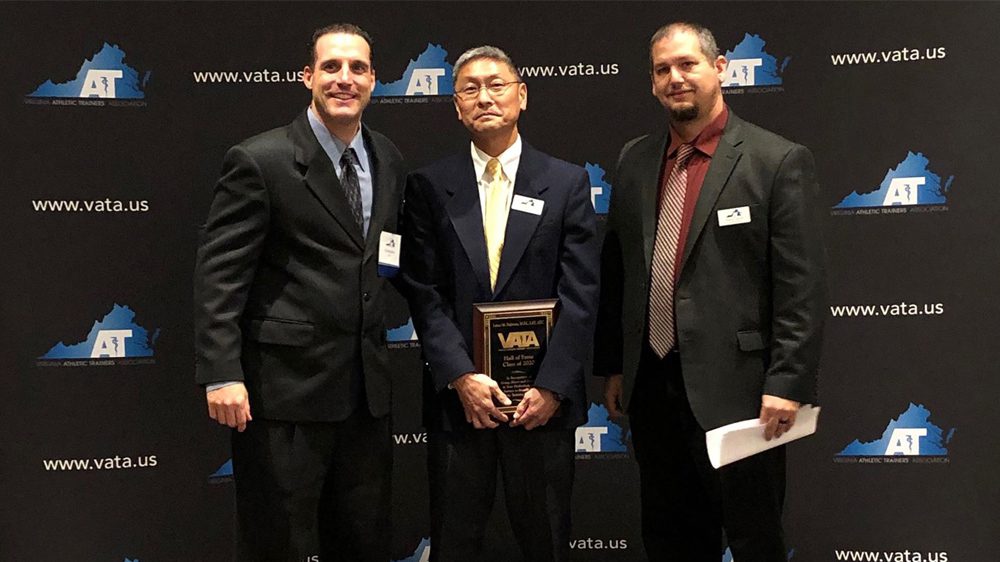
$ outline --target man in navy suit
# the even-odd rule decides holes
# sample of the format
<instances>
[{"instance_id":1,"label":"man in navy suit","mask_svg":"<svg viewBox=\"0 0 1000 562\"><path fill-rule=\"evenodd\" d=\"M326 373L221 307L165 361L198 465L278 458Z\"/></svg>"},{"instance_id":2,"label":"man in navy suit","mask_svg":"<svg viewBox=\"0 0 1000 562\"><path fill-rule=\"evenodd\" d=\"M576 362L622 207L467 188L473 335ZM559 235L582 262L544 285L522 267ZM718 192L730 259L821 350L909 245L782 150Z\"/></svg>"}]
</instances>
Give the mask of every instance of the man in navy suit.
<instances>
[{"instance_id":1,"label":"man in navy suit","mask_svg":"<svg viewBox=\"0 0 1000 562\"><path fill-rule=\"evenodd\" d=\"M473 138L469 149L412 173L407 185L402 248L402 278L425 359L424 421L428 429L432 560L481 560L485 528L494 499L497 468L501 469L507 509L516 539L526 560L567 560L568 553L575 428L586 420L587 407L583 375L596 315L599 270L595 215L590 200L590 183L584 169L543 154L521 141L516 122L527 105L527 88L508 56L497 48L485 46L469 50L457 60L454 70L456 111ZM495 403L511 404L495 382L475 368L473 361L473 304L478 303L548 299L559 299L560 311L532 388L528 389L509 418Z\"/></svg>"}]
</instances>

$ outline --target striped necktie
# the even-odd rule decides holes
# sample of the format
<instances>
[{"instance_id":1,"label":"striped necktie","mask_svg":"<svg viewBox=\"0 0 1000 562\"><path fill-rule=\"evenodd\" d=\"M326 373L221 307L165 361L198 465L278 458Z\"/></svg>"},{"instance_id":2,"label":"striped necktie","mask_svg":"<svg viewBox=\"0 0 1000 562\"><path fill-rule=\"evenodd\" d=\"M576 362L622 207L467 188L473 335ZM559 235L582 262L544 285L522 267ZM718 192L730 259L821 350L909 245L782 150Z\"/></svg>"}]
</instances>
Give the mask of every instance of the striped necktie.
<instances>
[{"instance_id":1,"label":"striped necktie","mask_svg":"<svg viewBox=\"0 0 1000 562\"><path fill-rule=\"evenodd\" d=\"M674 309L675 267L679 235L681 230L687 182L687 162L693 151L693 145L683 144L678 149L674 165L661 193L658 216L651 263L648 321L649 345L659 358L663 358L676 345L676 335Z\"/></svg>"}]
</instances>

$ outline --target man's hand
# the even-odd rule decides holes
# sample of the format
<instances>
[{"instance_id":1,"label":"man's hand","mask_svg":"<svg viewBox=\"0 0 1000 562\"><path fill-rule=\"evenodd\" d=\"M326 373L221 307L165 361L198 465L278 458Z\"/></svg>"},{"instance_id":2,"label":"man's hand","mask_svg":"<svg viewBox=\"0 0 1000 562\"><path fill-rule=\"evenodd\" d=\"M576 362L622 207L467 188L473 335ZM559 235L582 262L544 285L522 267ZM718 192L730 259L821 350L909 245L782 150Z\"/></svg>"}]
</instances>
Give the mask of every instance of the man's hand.
<instances>
[{"instance_id":1,"label":"man's hand","mask_svg":"<svg viewBox=\"0 0 1000 562\"><path fill-rule=\"evenodd\" d=\"M550 390L534 387L526 391L514 414L512 426L523 426L527 431L546 424L561 404Z\"/></svg>"},{"instance_id":2,"label":"man's hand","mask_svg":"<svg viewBox=\"0 0 1000 562\"><path fill-rule=\"evenodd\" d=\"M494 402L494 397L504 405L511 405L511 401L500 389L497 383L486 375L478 373L466 373L453 381L451 385L457 392L464 409L466 420L477 429L494 428L498 426L498 422L508 422L507 416L499 411Z\"/></svg>"},{"instance_id":3,"label":"man's hand","mask_svg":"<svg viewBox=\"0 0 1000 562\"><path fill-rule=\"evenodd\" d=\"M240 432L244 431L248 422L252 421L247 391L243 383L237 383L206 392L209 416L219 423L236 429Z\"/></svg>"},{"instance_id":4,"label":"man's hand","mask_svg":"<svg viewBox=\"0 0 1000 562\"><path fill-rule=\"evenodd\" d=\"M625 414L622 410L623 386L623 374L614 374L605 377L604 390L604 404L609 413L609 417L616 419L624 418Z\"/></svg>"},{"instance_id":5,"label":"man's hand","mask_svg":"<svg viewBox=\"0 0 1000 562\"><path fill-rule=\"evenodd\" d=\"M775 396L765 394L762 398L762 404L760 412L760 421L765 423L765 439L769 441L773 438L779 437L793 426L800 403Z\"/></svg>"}]
</instances>

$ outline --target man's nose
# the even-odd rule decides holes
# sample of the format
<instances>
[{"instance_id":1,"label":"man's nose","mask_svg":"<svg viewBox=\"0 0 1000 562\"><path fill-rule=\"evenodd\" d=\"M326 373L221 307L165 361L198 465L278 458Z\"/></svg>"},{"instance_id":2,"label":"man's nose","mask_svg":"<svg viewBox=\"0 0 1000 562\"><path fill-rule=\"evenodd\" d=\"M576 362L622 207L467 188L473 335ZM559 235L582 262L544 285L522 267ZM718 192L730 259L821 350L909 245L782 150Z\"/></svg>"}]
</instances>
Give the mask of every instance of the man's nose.
<instances>
[{"instance_id":1,"label":"man's nose","mask_svg":"<svg viewBox=\"0 0 1000 562\"><path fill-rule=\"evenodd\" d=\"M352 79L352 76L348 65L343 65L337 73L336 78L339 83L350 83Z\"/></svg>"},{"instance_id":2,"label":"man's nose","mask_svg":"<svg viewBox=\"0 0 1000 562\"><path fill-rule=\"evenodd\" d=\"M487 87L480 87L477 93L477 104L483 106L488 106L493 104L494 100L488 91Z\"/></svg>"}]
</instances>

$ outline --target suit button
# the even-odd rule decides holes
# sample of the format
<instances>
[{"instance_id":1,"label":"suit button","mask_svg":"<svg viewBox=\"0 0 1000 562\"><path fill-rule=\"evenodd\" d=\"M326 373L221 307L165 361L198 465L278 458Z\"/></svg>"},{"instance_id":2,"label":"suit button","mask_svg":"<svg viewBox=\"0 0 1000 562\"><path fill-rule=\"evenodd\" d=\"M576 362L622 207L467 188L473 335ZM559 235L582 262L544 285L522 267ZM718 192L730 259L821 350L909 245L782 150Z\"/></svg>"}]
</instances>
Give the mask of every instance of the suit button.
<instances>
[{"instance_id":1,"label":"suit button","mask_svg":"<svg viewBox=\"0 0 1000 562\"><path fill-rule=\"evenodd\" d=\"M369 292L364 292L363 295L363 299L366 303L367 302L371 300L371 296Z\"/></svg>"}]
</instances>

